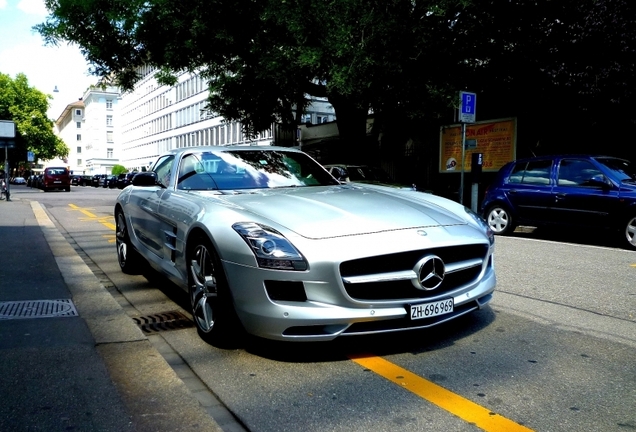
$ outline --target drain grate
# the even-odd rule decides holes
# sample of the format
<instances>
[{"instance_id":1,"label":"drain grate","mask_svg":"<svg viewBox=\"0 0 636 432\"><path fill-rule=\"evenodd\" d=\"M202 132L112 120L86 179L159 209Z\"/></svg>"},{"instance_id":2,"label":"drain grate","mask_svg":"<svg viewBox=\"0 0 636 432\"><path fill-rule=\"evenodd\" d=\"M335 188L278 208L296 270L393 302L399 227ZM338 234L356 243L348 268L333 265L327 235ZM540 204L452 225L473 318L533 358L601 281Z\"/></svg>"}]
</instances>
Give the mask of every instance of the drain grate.
<instances>
[{"instance_id":1,"label":"drain grate","mask_svg":"<svg viewBox=\"0 0 636 432\"><path fill-rule=\"evenodd\" d=\"M62 299L58 300L42 300L20 301L0 302L0 320L5 319L19 319L36 318L59 317L67 317L78 316L78 313L73 302L69 299Z\"/></svg>"},{"instance_id":2,"label":"drain grate","mask_svg":"<svg viewBox=\"0 0 636 432\"><path fill-rule=\"evenodd\" d=\"M187 317L178 311L170 311L139 317L132 317L133 320L144 333L152 333L170 330L174 330L193 327L194 323Z\"/></svg>"}]
</instances>

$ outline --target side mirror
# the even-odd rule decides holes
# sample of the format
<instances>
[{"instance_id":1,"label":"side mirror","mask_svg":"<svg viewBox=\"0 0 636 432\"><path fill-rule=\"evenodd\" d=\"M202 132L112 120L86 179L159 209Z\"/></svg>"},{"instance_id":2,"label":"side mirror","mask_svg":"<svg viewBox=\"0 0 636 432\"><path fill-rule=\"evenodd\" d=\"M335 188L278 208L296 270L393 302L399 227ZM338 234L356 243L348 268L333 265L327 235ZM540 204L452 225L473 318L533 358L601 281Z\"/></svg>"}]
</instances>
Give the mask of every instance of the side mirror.
<instances>
[{"instance_id":1,"label":"side mirror","mask_svg":"<svg viewBox=\"0 0 636 432\"><path fill-rule=\"evenodd\" d=\"M599 186L605 188L610 188L611 184L609 180L602 174L597 174L592 177L588 180L588 184L595 186Z\"/></svg>"},{"instance_id":2,"label":"side mirror","mask_svg":"<svg viewBox=\"0 0 636 432\"><path fill-rule=\"evenodd\" d=\"M140 172L133 176L132 181L132 185L135 186L147 187L148 186L155 186L159 185L158 180L157 174L152 171L147 171L145 172Z\"/></svg>"}]
</instances>

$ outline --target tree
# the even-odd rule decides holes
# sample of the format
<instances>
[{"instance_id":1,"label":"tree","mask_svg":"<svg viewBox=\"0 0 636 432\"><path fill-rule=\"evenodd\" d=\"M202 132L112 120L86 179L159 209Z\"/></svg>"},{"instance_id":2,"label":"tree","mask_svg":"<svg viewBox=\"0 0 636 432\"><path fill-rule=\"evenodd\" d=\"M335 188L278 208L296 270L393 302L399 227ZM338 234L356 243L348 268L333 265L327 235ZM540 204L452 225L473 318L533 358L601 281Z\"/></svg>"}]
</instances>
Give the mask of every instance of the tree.
<instances>
[{"instance_id":1,"label":"tree","mask_svg":"<svg viewBox=\"0 0 636 432\"><path fill-rule=\"evenodd\" d=\"M36 28L49 43L70 42L78 44L89 62L94 65L94 73L103 77L115 77L116 83L125 89L131 89L138 77L134 68L144 65L162 68L162 83L174 83L174 73L183 70L197 71L208 80L211 92L209 109L227 119L241 121L249 136L270 127L273 120L294 127L308 102L306 95L327 97L335 109L341 137L350 143L354 155L359 159L364 153L359 152L366 133L366 119L370 111L379 116L405 105L398 96L410 94L403 79L405 71L418 59L417 66L431 55L430 66L446 67L430 46L438 46L433 37L449 27L443 9L463 2L450 0L420 2L375 0L279 1L234 0L226 1L191 0L176 2L169 0L134 1L113 3L108 0L47 0L46 4L52 16ZM439 93L445 91L444 83L431 82L444 76L433 67L420 70L419 79ZM292 117L292 107L297 107L296 118ZM405 106L412 106L415 101L412 97Z\"/></svg>"},{"instance_id":2,"label":"tree","mask_svg":"<svg viewBox=\"0 0 636 432\"><path fill-rule=\"evenodd\" d=\"M47 113L50 97L36 89L29 86L27 77L23 74L17 74L14 80L8 75L0 74L0 119L14 121L16 130L15 148L9 150L9 160L16 163L26 161L27 151L32 151L37 159L49 160L58 157L66 157L69 153L69 149L59 137L53 133L53 121L47 118ZM4 151L0 156L4 159Z\"/></svg>"},{"instance_id":3,"label":"tree","mask_svg":"<svg viewBox=\"0 0 636 432\"><path fill-rule=\"evenodd\" d=\"M135 0L124 2L105 0L45 0L51 15L37 29L50 44L65 41L78 44L99 77L111 78L124 89L131 89L138 78L136 69L142 65L159 68L161 83L174 84L176 71L195 71L207 79L210 87L209 110L230 120L241 122L249 136L266 129L275 121L294 127L307 103L307 95L327 97L335 109L343 147L343 159L364 159L367 114L374 113L376 129L407 137L427 123L451 122L459 90L466 89L479 93L479 112L488 116L526 116L533 121L560 117L559 106L572 105L572 116L606 124L608 117L603 112L618 113L633 90L635 38L633 28L635 6L625 0L517 0L328 0L317 2L310 0ZM530 141L550 138L554 129L536 130ZM523 91L523 101L512 98ZM296 119L292 115L292 107L298 107Z\"/></svg>"},{"instance_id":4,"label":"tree","mask_svg":"<svg viewBox=\"0 0 636 432\"><path fill-rule=\"evenodd\" d=\"M129 170L122 165L116 164L112 167L111 174L113 175L117 175L121 174L129 172L127 171Z\"/></svg>"}]
</instances>

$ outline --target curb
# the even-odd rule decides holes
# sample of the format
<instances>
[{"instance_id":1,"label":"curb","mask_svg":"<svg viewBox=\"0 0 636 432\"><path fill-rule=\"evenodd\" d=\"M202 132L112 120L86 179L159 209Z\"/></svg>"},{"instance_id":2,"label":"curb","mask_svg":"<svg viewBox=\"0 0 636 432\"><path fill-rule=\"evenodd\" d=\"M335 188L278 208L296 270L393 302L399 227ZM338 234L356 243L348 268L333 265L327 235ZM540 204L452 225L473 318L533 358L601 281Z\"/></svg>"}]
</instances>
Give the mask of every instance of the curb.
<instances>
[{"instance_id":1,"label":"curb","mask_svg":"<svg viewBox=\"0 0 636 432\"><path fill-rule=\"evenodd\" d=\"M49 246L81 318L85 321L95 340L96 348L101 355L114 383L122 398L136 430L144 432L189 430L195 428L207 431L222 431L219 425L212 419L176 373L96 277L55 226L39 202L30 200L31 208Z\"/></svg>"}]
</instances>

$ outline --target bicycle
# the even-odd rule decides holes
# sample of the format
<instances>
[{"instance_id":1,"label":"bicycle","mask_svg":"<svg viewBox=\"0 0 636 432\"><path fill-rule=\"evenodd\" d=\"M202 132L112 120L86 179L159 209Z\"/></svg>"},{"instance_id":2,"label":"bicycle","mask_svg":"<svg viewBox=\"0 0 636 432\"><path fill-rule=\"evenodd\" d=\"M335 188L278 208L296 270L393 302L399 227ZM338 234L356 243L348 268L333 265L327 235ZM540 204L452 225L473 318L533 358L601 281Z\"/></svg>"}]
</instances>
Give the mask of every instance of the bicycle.
<instances>
[{"instance_id":1,"label":"bicycle","mask_svg":"<svg viewBox=\"0 0 636 432\"><path fill-rule=\"evenodd\" d=\"M7 186L5 180L0 180L1 181L0 192L0 200L5 200L6 198L9 202L9 194L7 190Z\"/></svg>"}]
</instances>

